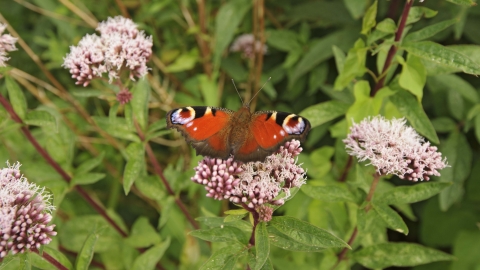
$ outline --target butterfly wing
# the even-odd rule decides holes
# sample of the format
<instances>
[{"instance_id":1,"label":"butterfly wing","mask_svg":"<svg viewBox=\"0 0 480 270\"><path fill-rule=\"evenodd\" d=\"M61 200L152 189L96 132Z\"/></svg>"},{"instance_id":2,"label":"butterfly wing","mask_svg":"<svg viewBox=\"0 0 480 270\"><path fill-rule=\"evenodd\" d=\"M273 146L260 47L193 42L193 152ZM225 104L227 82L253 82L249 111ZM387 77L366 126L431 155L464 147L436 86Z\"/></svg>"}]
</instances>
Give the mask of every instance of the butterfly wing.
<instances>
[{"instance_id":1,"label":"butterfly wing","mask_svg":"<svg viewBox=\"0 0 480 270\"><path fill-rule=\"evenodd\" d=\"M249 133L245 142L234 154L236 160L240 160L245 162L250 161L262 161L269 155L275 152L286 142L295 139L302 141L304 141L311 128L311 126L308 120L300 116L294 114L282 112L270 111L264 112L260 111L252 115L252 119L250 124Z\"/></svg>"},{"instance_id":2,"label":"butterfly wing","mask_svg":"<svg viewBox=\"0 0 480 270\"><path fill-rule=\"evenodd\" d=\"M186 140L188 142L196 149L197 155L202 155L227 159L230 153L228 145L228 132L227 125L233 113L233 111L227 109L208 107L193 106L191 107L185 107L172 110L166 114L167 127L176 129L182 133Z\"/></svg>"}]
</instances>

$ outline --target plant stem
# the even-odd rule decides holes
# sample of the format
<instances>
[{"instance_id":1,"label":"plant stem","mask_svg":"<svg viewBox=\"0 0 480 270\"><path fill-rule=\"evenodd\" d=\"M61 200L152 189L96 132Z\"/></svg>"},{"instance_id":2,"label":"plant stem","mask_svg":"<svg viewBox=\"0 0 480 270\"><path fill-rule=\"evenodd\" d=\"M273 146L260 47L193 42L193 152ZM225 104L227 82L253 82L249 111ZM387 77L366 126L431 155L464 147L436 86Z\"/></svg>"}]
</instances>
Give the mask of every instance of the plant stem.
<instances>
[{"instance_id":1,"label":"plant stem","mask_svg":"<svg viewBox=\"0 0 480 270\"><path fill-rule=\"evenodd\" d=\"M339 182L345 182L346 180L346 178L351 167L353 162L353 157L349 155L347 162L343 171L339 179Z\"/></svg>"},{"instance_id":2,"label":"plant stem","mask_svg":"<svg viewBox=\"0 0 480 270\"><path fill-rule=\"evenodd\" d=\"M398 44L402 37L405 27L409 12L413 4L414 0L407 0L401 16L400 22L395 36L394 44L390 47L382 72L378 77L382 78L376 83L374 90L373 90L370 96L375 96L376 92L382 88L383 88L385 84L385 80L387 76L387 73L391 65L393 59L398 49ZM392 4L396 4L393 1Z\"/></svg>"},{"instance_id":3,"label":"plant stem","mask_svg":"<svg viewBox=\"0 0 480 270\"><path fill-rule=\"evenodd\" d=\"M373 196L381 176L377 171L374 175L374 178L370 187L370 189L365 201L370 203L369 204L365 207L364 212L368 213L372 206L371 206L370 202L373 198ZM348 251L348 249L347 248L343 248L341 252L336 256L338 256L337 263L331 268L332 270L336 268L345 257ZM355 240L357 236L358 232L358 226L356 226L353 231L348 241L348 245L351 246Z\"/></svg>"},{"instance_id":4,"label":"plant stem","mask_svg":"<svg viewBox=\"0 0 480 270\"><path fill-rule=\"evenodd\" d=\"M35 249L31 249L31 251L39 255L44 259L54 266L55 267L60 270L68 270L68 268L61 264L61 263L51 256L46 252L44 251L40 254L39 250Z\"/></svg>"},{"instance_id":5,"label":"plant stem","mask_svg":"<svg viewBox=\"0 0 480 270\"><path fill-rule=\"evenodd\" d=\"M254 221L253 227L252 229L252 233L250 238L249 243L251 246L255 246L255 234L256 226L258 225L259 221L259 214L253 209L249 208L246 204L242 202L241 205L244 209L248 211L252 214Z\"/></svg>"},{"instance_id":6,"label":"plant stem","mask_svg":"<svg viewBox=\"0 0 480 270\"><path fill-rule=\"evenodd\" d=\"M156 158L154 153L148 141L145 141L145 137L137 121L134 121L135 126L138 134L141 140L145 142L146 149L147 155L154 170L159 177L166 188L168 193L175 198L175 201L178 206L192 226L196 229L200 229L199 225L195 221L188 211L186 207L180 199L178 198L168 182L165 177L162 169Z\"/></svg>"},{"instance_id":7,"label":"plant stem","mask_svg":"<svg viewBox=\"0 0 480 270\"><path fill-rule=\"evenodd\" d=\"M62 177L67 183L71 183L71 176L65 171L63 169L38 142L32 134L28 128L23 122L21 118L17 115L13 108L10 104L7 99L0 94L0 102L8 113L14 121L22 125L21 130L30 142L35 148L38 152ZM128 236L119 226L114 220L110 218L103 207L91 197L88 194L84 189L79 186L75 186L75 190L101 215L124 237Z\"/></svg>"}]
</instances>

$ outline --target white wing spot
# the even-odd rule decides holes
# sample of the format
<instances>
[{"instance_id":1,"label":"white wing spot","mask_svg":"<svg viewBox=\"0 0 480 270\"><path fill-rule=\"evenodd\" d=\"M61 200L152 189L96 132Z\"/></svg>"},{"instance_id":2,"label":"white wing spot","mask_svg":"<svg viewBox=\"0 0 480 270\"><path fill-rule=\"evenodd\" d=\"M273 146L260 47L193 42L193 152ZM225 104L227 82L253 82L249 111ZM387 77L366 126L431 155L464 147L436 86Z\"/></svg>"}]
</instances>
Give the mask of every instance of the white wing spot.
<instances>
[{"instance_id":1,"label":"white wing spot","mask_svg":"<svg viewBox=\"0 0 480 270\"><path fill-rule=\"evenodd\" d=\"M280 134L281 136L285 136L285 132L282 130L281 129Z\"/></svg>"},{"instance_id":2,"label":"white wing spot","mask_svg":"<svg viewBox=\"0 0 480 270\"><path fill-rule=\"evenodd\" d=\"M193 125L193 123L191 122L187 123L186 126L187 128Z\"/></svg>"},{"instance_id":3,"label":"white wing spot","mask_svg":"<svg viewBox=\"0 0 480 270\"><path fill-rule=\"evenodd\" d=\"M275 135L273 135L273 138L276 139L278 137Z\"/></svg>"},{"instance_id":4,"label":"white wing spot","mask_svg":"<svg viewBox=\"0 0 480 270\"><path fill-rule=\"evenodd\" d=\"M196 131L197 129L197 127L194 127L193 130Z\"/></svg>"}]
</instances>

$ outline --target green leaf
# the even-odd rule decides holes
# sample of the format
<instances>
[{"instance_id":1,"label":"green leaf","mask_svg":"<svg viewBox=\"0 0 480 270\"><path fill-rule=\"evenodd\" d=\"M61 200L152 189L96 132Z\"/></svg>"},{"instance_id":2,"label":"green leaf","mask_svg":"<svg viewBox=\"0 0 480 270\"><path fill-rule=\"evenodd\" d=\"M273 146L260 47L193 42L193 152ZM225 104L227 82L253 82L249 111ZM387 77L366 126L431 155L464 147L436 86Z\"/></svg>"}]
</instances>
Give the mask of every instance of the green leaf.
<instances>
[{"instance_id":1,"label":"green leaf","mask_svg":"<svg viewBox=\"0 0 480 270\"><path fill-rule=\"evenodd\" d=\"M269 258L270 250L269 236L268 235L266 224L265 222L260 222L257 226L255 230L255 241L256 257L255 255L256 263L254 269L257 270L261 270L264 265L268 259Z\"/></svg>"},{"instance_id":2,"label":"green leaf","mask_svg":"<svg viewBox=\"0 0 480 270\"><path fill-rule=\"evenodd\" d=\"M339 48L346 51L355 41L358 34L356 30L350 29L345 29L326 36L317 42L313 44L294 68L289 84L292 85L303 75L310 71L319 64L333 56L332 46L334 45L339 46Z\"/></svg>"},{"instance_id":3,"label":"green leaf","mask_svg":"<svg viewBox=\"0 0 480 270\"><path fill-rule=\"evenodd\" d=\"M48 254L59 262L68 269L73 269L73 267L69 259L61 252L48 246L43 246L43 251L48 253Z\"/></svg>"},{"instance_id":4,"label":"green leaf","mask_svg":"<svg viewBox=\"0 0 480 270\"><path fill-rule=\"evenodd\" d=\"M130 235L124 240L131 246L137 248L150 247L148 246L159 244L161 243L161 238L155 229L150 223L147 217L142 216L137 219L133 225L131 231Z\"/></svg>"},{"instance_id":5,"label":"green leaf","mask_svg":"<svg viewBox=\"0 0 480 270\"><path fill-rule=\"evenodd\" d=\"M325 230L319 228L301 220L291 217L284 216L280 217L273 217L269 224L280 232L291 238L297 242L307 245L322 248L345 247L350 248L350 246L341 239L337 237Z\"/></svg>"},{"instance_id":6,"label":"green leaf","mask_svg":"<svg viewBox=\"0 0 480 270\"><path fill-rule=\"evenodd\" d=\"M233 210L228 210L224 212L225 214L230 215L242 215L242 216L248 213L249 213L249 211L245 209L235 209Z\"/></svg>"},{"instance_id":7,"label":"green leaf","mask_svg":"<svg viewBox=\"0 0 480 270\"><path fill-rule=\"evenodd\" d=\"M413 55L409 55L406 62L405 62L401 56L397 56L397 59L402 66L402 71L399 78L399 83L401 87L409 91L416 96L419 101L421 101L423 97L423 89L426 83L427 73L425 68L421 60L417 57Z\"/></svg>"},{"instance_id":8,"label":"green leaf","mask_svg":"<svg viewBox=\"0 0 480 270\"><path fill-rule=\"evenodd\" d=\"M461 231L458 235L453 246L453 254L457 259L452 262L451 269L479 269L478 267L480 264L480 258L478 255L478 250L480 250L480 233L477 229L477 231Z\"/></svg>"},{"instance_id":9,"label":"green leaf","mask_svg":"<svg viewBox=\"0 0 480 270\"><path fill-rule=\"evenodd\" d=\"M475 6L476 4L477 3L473 0L447 0L447 1L458 5L471 6Z\"/></svg>"},{"instance_id":10,"label":"green leaf","mask_svg":"<svg viewBox=\"0 0 480 270\"><path fill-rule=\"evenodd\" d=\"M459 69L466 73L475 75L480 73L480 65L472 60L467 56L449 48L439 44L429 41L420 41L422 42L409 43L405 43L400 47L412 54L424 59L435 62L442 65L450 67Z\"/></svg>"},{"instance_id":11,"label":"green leaf","mask_svg":"<svg viewBox=\"0 0 480 270\"><path fill-rule=\"evenodd\" d=\"M86 173L90 171L96 167L103 161L105 154L105 153L103 150L100 154L93 158L85 161L76 168L75 173L76 174L81 174Z\"/></svg>"},{"instance_id":12,"label":"green leaf","mask_svg":"<svg viewBox=\"0 0 480 270\"><path fill-rule=\"evenodd\" d=\"M175 61L166 68L167 71L172 73L186 71L190 70L194 68L196 63L199 59L198 54L198 49L197 51L196 49L189 52L183 54L176 58Z\"/></svg>"},{"instance_id":13,"label":"green leaf","mask_svg":"<svg viewBox=\"0 0 480 270\"><path fill-rule=\"evenodd\" d=\"M377 213L385 222L389 228L396 231L404 234L407 235L409 231L407 226L400 215L386 204L378 204L374 203L373 206L374 209Z\"/></svg>"},{"instance_id":14,"label":"green leaf","mask_svg":"<svg viewBox=\"0 0 480 270\"><path fill-rule=\"evenodd\" d=\"M222 226L224 227L219 227L208 229L203 229L197 230L190 232L190 235L207 241L214 242L223 242L236 241L244 244L248 241L243 231L237 228L229 226Z\"/></svg>"},{"instance_id":15,"label":"green leaf","mask_svg":"<svg viewBox=\"0 0 480 270\"><path fill-rule=\"evenodd\" d=\"M301 116L306 118L310 121L312 128L319 126L327 122L332 120L345 114L349 107L349 105L338 101L328 101L322 103L311 106L303 110L300 114Z\"/></svg>"},{"instance_id":16,"label":"green leaf","mask_svg":"<svg viewBox=\"0 0 480 270\"><path fill-rule=\"evenodd\" d=\"M29 125L39 126L56 131L57 129L57 123L55 117L47 111L39 110L35 110L33 111L29 111L26 116L24 122Z\"/></svg>"},{"instance_id":17,"label":"green leaf","mask_svg":"<svg viewBox=\"0 0 480 270\"><path fill-rule=\"evenodd\" d=\"M468 82L459 76L452 74L443 74L445 75L434 76L428 79L435 81L435 85L439 85L448 91L454 92L458 92L461 96L470 102L475 104L480 102L480 98L478 93L476 89Z\"/></svg>"},{"instance_id":18,"label":"green leaf","mask_svg":"<svg viewBox=\"0 0 480 270\"><path fill-rule=\"evenodd\" d=\"M370 87L367 81L362 80L357 82L354 86L354 90L355 101L353 105L351 105L346 114L346 119L348 122L349 126L352 125L352 121L357 123L361 121L365 118L369 116L373 116L379 114L375 107L373 99L370 96Z\"/></svg>"},{"instance_id":19,"label":"green leaf","mask_svg":"<svg viewBox=\"0 0 480 270\"><path fill-rule=\"evenodd\" d=\"M248 10L250 9L252 1L247 0L232 0L224 3L220 8L216 16L215 23L215 40L213 60L215 70L218 70L220 63L221 58L224 51L231 42L238 26L239 26Z\"/></svg>"},{"instance_id":20,"label":"green leaf","mask_svg":"<svg viewBox=\"0 0 480 270\"><path fill-rule=\"evenodd\" d=\"M127 163L126 163L123 176L124 177L123 182L124 191L126 195L129 193L130 189L133 184L138 178L142 176L146 166L145 162L144 151L144 145L141 143L131 143L126 150L128 157Z\"/></svg>"},{"instance_id":21,"label":"green leaf","mask_svg":"<svg viewBox=\"0 0 480 270\"><path fill-rule=\"evenodd\" d=\"M292 251L305 252L320 252L325 250L325 248L310 245L299 242L282 233L273 227L268 225L267 229L269 234L270 244L283 249Z\"/></svg>"},{"instance_id":22,"label":"green leaf","mask_svg":"<svg viewBox=\"0 0 480 270\"><path fill-rule=\"evenodd\" d=\"M343 0L344 3L349 12L354 19L358 19L363 15L365 11L366 5L369 2L366 0Z\"/></svg>"},{"instance_id":23,"label":"green leaf","mask_svg":"<svg viewBox=\"0 0 480 270\"><path fill-rule=\"evenodd\" d=\"M406 24L409 25L414 23L418 21L424 16L426 17L424 18L431 18L437 15L438 13L439 12L428 8L424 6L413 6L408 14L407 20Z\"/></svg>"},{"instance_id":24,"label":"green leaf","mask_svg":"<svg viewBox=\"0 0 480 270\"><path fill-rule=\"evenodd\" d=\"M247 250L246 247L237 243L232 243L214 252L210 258L200 267L200 270L206 270L217 269L221 270L234 269L234 267L238 258L243 253Z\"/></svg>"},{"instance_id":25,"label":"green leaf","mask_svg":"<svg viewBox=\"0 0 480 270\"><path fill-rule=\"evenodd\" d=\"M145 129L147 125L148 111L148 102L150 94L150 86L148 80L145 78L141 78L132 89L133 95L132 99L130 103L132 107L135 119L142 129Z\"/></svg>"},{"instance_id":26,"label":"green leaf","mask_svg":"<svg viewBox=\"0 0 480 270\"><path fill-rule=\"evenodd\" d=\"M225 223L223 217L199 217L195 219L205 225L209 227L223 227L227 226L231 227L235 227L245 232L251 233L252 231L252 226L249 222L242 220L241 220L234 222Z\"/></svg>"},{"instance_id":27,"label":"green leaf","mask_svg":"<svg viewBox=\"0 0 480 270\"><path fill-rule=\"evenodd\" d=\"M387 191L383 193L377 194L374 198L375 203L380 204L390 204L413 203L425 200L439 193L444 189L450 186L450 183L434 182L424 182L426 183L421 183L410 186L402 186L396 187Z\"/></svg>"},{"instance_id":28,"label":"green leaf","mask_svg":"<svg viewBox=\"0 0 480 270\"><path fill-rule=\"evenodd\" d=\"M99 126L109 134L117 138L129 140L135 142L140 142L139 137L133 132L135 132L125 119L121 118L115 118L114 122L107 117L102 117L94 116L92 117Z\"/></svg>"},{"instance_id":29,"label":"green leaf","mask_svg":"<svg viewBox=\"0 0 480 270\"><path fill-rule=\"evenodd\" d=\"M218 106L219 101L218 94L218 89L217 85L213 80L208 78L207 75L203 74L197 76L199 80L200 84L200 88L202 92L202 94L206 104L210 106Z\"/></svg>"},{"instance_id":30,"label":"green leaf","mask_svg":"<svg viewBox=\"0 0 480 270\"><path fill-rule=\"evenodd\" d=\"M314 180L316 185L312 185L312 180L309 180L309 184L301 186L301 189L305 194L312 198L324 201L329 201L336 202L340 201L347 202L356 202L356 198L348 189L345 183L327 183ZM319 183L323 184L320 186L316 186Z\"/></svg>"},{"instance_id":31,"label":"green leaf","mask_svg":"<svg viewBox=\"0 0 480 270\"><path fill-rule=\"evenodd\" d=\"M406 91L398 91L395 95L390 97L390 101L394 104L400 113L406 117L414 129L434 143L438 144L439 140L434 128L419 102L410 94Z\"/></svg>"},{"instance_id":32,"label":"green leaf","mask_svg":"<svg viewBox=\"0 0 480 270\"><path fill-rule=\"evenodd\" d=\"M446 29L452 25L458 22L458 20L456 19L450 19L452 20L448 20L437 23L423 28L422 29L415 32L410 33L404 38L403 42L409 42L425 40Z\"/></svg>"},{"instance_id":33,"label":"green leaf","mask_svg":"<svg viewBox=\"0 0 480 270\"><path fill-rule=\"evenodd\" d=\"M344 68L344 67L346 56L344 52L341 49L334 45L333 47L332 45L332 49L335 61L337 70L340 73ZM322 85L323 84L326 79L325 77L322 81ZM313 74L313 71L312 72Z\"/></svg>"},{"instance_id":34,"label":"green leaf","mask_svg":"<svg viewBox=\"0 0 480 270\"><path fill-rule=\"evenodd\" d=\"M376 29L382 32L392 34L396 32L397 28L396 24L391 18L387 18L382 21L376 26Z\"/></svg>"},{"instance_id":35,"label":"green leaf","mask_svg":"<svg viewBox=\"0 0 480 270\"><path fill-rule=\"evenodd\" d=\"M393 266L405 267L410 266L415 266L437 261L445 261L452 260L454 257L446 253L416 244L408 243L384 243L366 247L356 252L352 256L352 258L364 266L373 269L385 268Z\"/></svg>"},{"instance_id":36,"label":"green leaf","mask_svg":"<svg viewBox=\"0 0 480 270\"><path fill-rule=\"evenodd\" d=\"M9 97L10 102L14 110L18 116L22 119L24 119L26 115L27 109L27 103L26 99L22 90L15 80L11 77L10 76L6 76L5 78L5 82Z\"/></svg>"},{"instance_id":37,"label":"green leaf","mask_svg":"<svg viewBox=\"0 0 480 270\"><path fill-rule=\"evenodd\" d=\"M170 245L170 238L167 238L163 243L155 245L142 254L138 256L135 260L132 268L130 269L139 269L146 270L155 269L155 266L160 260L163 256L165 252Z\"/></svg>"},{"instance_id":38,"label":"green leaf","mask_svg":"<svg viewBox=\"0 0 480 270\"><path fill-rule=\"evenodd\" d=\"M368 49L362 39L358 39L355 43L354 47L349 50L347 56L345 60L344 67L339 74L336 79L334 85L335 90L342 90L347 86L357 77L361 77L366 71L365 64L366 66L366 53Z\"/></svg>"},{"instance_id":39,"label":"green leaf","mask_svg":"<svg viewBox=\"0 0 480 270\"><path fill-rule=\"evenodd\" d=\"M437 132L450 132L456 129L456 123L451 118L445 117L440 117L438 118L432 119L432 124Z\"/></svg>"},{"instance_id":40,"label":"green leaf","mask_svg":"<svg viewBox=\"0 0 480 270\"><path fill-rule=\"evenodd\" d=\"M82 248L78 254L76 258L75 269L81 270L82 269L89 269L89 266L92 260L94 253L94 248L96 244L99 237L99 231L95 228L93 232L89 235L87 237L84 243Z\"/></svg>"},{"instance_id":41,"label":"green leaf","mask_svg":"<svg viewBox=\"0 0 480 270\"><path fill-rule=\"evenodd\" d=\"M104 173L98 173L86 172L88 173L74 174L76 175L72 178L71 183L73 185L84 185L96 183L98 181L104 178L107 175Z\"/></svg>"},{"instance_id":42,"label":"green leaf","mask_svg":"<svg viewBox=\"0 0 480 270\"><path fill-rule=\"evenodd\" d=\"M292 51L301 51L302 47L298 41L298 37L296 33L292 31L283 29L281 30L270 30L266 32L267 40L268 45L273 47L281 51L289 52Z\"/></svg>"},{"instance_id":43,"label":"green leaf","mask_svg":"<svg viewBox=\"0 0 480 270\"><path fill-rule=\"evenodd\" d=\"M103 98L108 95L101 90L93 89L89 88L85 88L81 87L82 88L69 88L69 90L68 90L73 96L80 97L99 97Z\"/></svg>"},{"instance_id":44,"label":"green leaf","mask_svg":"<svg viewBox=\"0 0 480 270\"><path fill-rule=\"evenodd\" d=\"M376 0L367 10L363 18L362 24L362 28L361 33L365 35L367 35L370 31L376 24L376 19L377 11L378 1Z\"/></svg>"},{"instance_id":45,"label":"green leaf","mask_svg":"<svg viewBox=\"0 0 480 270\"><path fill-rule=\"evenodd\" d=\"M440 177L440 181L449 183L453 183L452 185L441 192L439 197L440 207L444 212L457 201L461 199L464 192L464 182L470 173L472 165L472 158L473 156L472 149L465 136L465 135L455 130L441 147L442 152L447 158L447 160L451 168L445 169Z\"/></svg>"}]
</instances>

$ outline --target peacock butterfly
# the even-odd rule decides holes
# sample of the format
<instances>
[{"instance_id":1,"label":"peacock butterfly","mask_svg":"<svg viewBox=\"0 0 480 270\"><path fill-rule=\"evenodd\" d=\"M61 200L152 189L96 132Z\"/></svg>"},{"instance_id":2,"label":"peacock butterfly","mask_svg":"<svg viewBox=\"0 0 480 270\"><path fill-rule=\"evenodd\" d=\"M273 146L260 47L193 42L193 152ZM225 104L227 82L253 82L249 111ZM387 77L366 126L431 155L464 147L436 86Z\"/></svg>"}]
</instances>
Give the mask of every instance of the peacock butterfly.
<instances>
[{"instance_id":1,"label":"peacock butterfly","mask_svg":"<svg viewBox=\"0 0 480 270\"><path fill-rule=\"evenodd\" d=\"M255 161L264 161L266 157L279 149L284 143L293 139L304 140L311 128L309 121L301 116L289 113L273 111L260 111L252 114L247 103L241 109L235 112L224 108L194 106L179 108L169 111L166 116L167 127L177 129L196 150L197 155L202 155L217 158L226 159L232 154L235 160L244 162Z\"/></svg>"}]
</instances>

